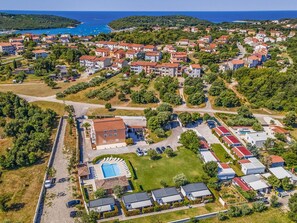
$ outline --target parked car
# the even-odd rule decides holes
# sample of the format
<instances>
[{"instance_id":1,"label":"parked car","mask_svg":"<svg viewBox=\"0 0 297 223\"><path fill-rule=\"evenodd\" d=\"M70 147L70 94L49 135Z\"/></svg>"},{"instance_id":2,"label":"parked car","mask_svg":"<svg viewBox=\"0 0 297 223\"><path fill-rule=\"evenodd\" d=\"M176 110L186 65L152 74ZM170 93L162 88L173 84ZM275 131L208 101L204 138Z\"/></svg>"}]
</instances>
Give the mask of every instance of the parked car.
<instances>
[{"instance_id":1,"label":"parked car","mask_svg":"<svg viewBox=\"0 0 297 223\"><path fill-rule=\"evenodd\" d=\"M207 124L210 129L212 129L216 127L216 125L215 121L211 120L207 120Z\"/></svg>"},{"instance_id":2,"label":"parked car","mask_svg":"<svg viewBox=\"0 0 297 223\"><path fill-rule=\"evenodd\" d=\"M166 148L172 149L172 148L169 144Z\"/></svg>"},{"instance_id":3,"label":"parked car","mask_svg":"<svg viewBox=\"0 0 297 223\"><path fill-rule=\"evenodd\" d=\"M146 149L144 149L143 152L145 156L148 155L148 150Z\"/></svg>"},{"instance_id":4,"label":"parked car","mask_svg":"<svg viewBox=\"0 0 297 223\"><path fill-rule=\"evenodd\" d=\"M49 179L45 181L44 187L48 189L48 188L52 187L52 181L53 180Z\"/></svg>"},{"instance_id":5,"label":"parked car","mask_svg":"<svg viewBox=\"0 0 297 223\"><path fill-rule=\"evenodd\" d=\"M143 156L144 155L143 151L139 148L136 149L136 154L139 156Z\"/></svg>"},{"instance_id":6,"label":"parked car","mask_svg":"<svg viewBox=\"0 0 297 223\"><path fill-rule=\"evenodd\" d=\"M161 148L162 153L163 152L164 152L166 148L163 146Z\"/></svg>"},{"instance_id":7,"label":"parked car","mask_svg":"<svg viewBox=\"0 0 297 223\"><path fill-rule=\"evenodd\" d=\"M72 201L68 201L66 204L66 207L69 208L76 206L76 205L80 204L80 200L70 200Z\"/></svg>"},{"instance_id":8,"label":"parked car","mask_svg":"<svg viewBox=\"0 0 297 223\"><path fill-rule=\"evenodd\" d=\"M162 150L158 147L157 146L156 151L158 154L162 154Z\"/></svg>"}]
</instances>

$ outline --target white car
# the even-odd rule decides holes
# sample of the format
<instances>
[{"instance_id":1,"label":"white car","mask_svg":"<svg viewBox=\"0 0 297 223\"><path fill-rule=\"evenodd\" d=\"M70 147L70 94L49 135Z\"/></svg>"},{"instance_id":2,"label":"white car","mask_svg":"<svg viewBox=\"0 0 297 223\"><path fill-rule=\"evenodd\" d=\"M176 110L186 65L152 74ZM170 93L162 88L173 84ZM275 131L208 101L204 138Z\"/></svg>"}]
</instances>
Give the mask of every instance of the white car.
<instances>
[{"instance_id":1,"label":"white car","mask_svg":"<svg viewBox=\"0 0 297 223\"><path fill-rule=\"evenodd\" d=\"M52 181L50 180L46 180L45 182L45 186L44 184L45 188L50 188L52 185Z\"/></svg>"}]
</instances>

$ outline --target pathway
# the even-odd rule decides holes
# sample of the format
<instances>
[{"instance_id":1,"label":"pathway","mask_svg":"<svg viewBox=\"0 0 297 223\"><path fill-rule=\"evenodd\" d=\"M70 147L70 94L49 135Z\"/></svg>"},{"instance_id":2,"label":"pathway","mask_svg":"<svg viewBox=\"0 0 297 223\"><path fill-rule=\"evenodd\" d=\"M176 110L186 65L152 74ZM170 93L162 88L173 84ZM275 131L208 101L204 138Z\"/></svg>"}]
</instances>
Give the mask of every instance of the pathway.
<instances>
[{"instance_id":1,"label":"pathway","mask_svg":"<svg viewBox=\"0 0 297 223\"><path fill-rule=\"evenodd\" d=\"M68 166L68 160L67 155L63 153L64 143L64 138L66 129L67 121L63 120L62 126L58 140L58 146L55 155L53 163L53 167L56 171L55 178L56 176L56 183L53 187L46 190L45 200L44 203L43 212L41 218L41 223L72 223L73 219L69 215L71 209L67 208L65 203L72 199L72 195L70 185L70 181L65 180L65 181L59 183L58 180L62 178L68 178L69 176L67 168ZM66 194L63 196L58 196L58 193L60 193L63 192Z\"/></svg>"}]
</instances>

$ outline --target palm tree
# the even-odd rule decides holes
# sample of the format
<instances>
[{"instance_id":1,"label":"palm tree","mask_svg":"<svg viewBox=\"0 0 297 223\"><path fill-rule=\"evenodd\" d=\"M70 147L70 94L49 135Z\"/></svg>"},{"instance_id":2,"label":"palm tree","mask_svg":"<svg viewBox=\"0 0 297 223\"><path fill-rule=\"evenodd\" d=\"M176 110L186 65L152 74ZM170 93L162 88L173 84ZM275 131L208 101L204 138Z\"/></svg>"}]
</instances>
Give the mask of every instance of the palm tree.
<instances>
[{"instance_id":1,"label":"palm tree","mask_svg":"<svg viewBox=\"0 0 297 223\"><path fill-rule=\"evenodd\" d=\"M91 125L89 122L86 122L81 126L84 127L87 131L88 129Z\"/></svg>"}]
</instances>

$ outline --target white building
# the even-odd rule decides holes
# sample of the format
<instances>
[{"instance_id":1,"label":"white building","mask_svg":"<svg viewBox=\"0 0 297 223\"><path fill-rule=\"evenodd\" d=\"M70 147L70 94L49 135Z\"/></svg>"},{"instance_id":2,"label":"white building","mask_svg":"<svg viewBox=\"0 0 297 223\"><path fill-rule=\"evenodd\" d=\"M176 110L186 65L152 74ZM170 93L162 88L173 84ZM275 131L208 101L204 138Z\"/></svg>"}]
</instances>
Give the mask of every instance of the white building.
<instances>
[{"instance_id":1,"label":"white building","mask_svg":"<svg viewBox=\"0 0 297 223\"><path fill-rule=\"evenodd\" d=\"M297 176L290 172L286 170L282 167L275 167L273 168L269 168L269 170L277 179L281 180L287 177L288 178L289 178L292 184L296 184L297 182Z\"/></svg>"},{"instance_id":2,"label":"white building","mask_svg":"<svg viewBox=\"0 0 297 223\"><path fill-rule=\"evenodd\" d=\"M268 138L270 138L274 139L274 136L272 135L267 134L269 133L263 132L256 132L254 133L247 133L245 136L246 141L251 144L257 147L258 148L262 148L265 142Z\"/></svg>"},{"instance_id":3,"label":"white building","mask_svg":"<svg viewBox=\"0 0 297 223\"><path fill-rule=\"evenodd\" d=\"M0 42L0 53L15 54L15 47L10 43L4 42Z\"/></svg>"},{"instance_id":4,"label":"white building","mask_svg":"<svg viewBox=\"0 0 297 223\"><path fill-rule=\"evenodd\" d=\"M201 77L201 66L198 64L192 64L188 67L190 68L187 70L188 75L191 77Z\"/></svg>"},{"instance_id":5,"label":"white building","mask_svg":"<svg viewBox=\"0 0 297 223\"><path fill-rule=\"evenodd\" d=\"M240 162L242 172L246 175L253 174L260 174L265 172L265 166L256 158L252 157L247 159L241 160L239 160L239 164Z\"/></svg>"}]
</instances>

